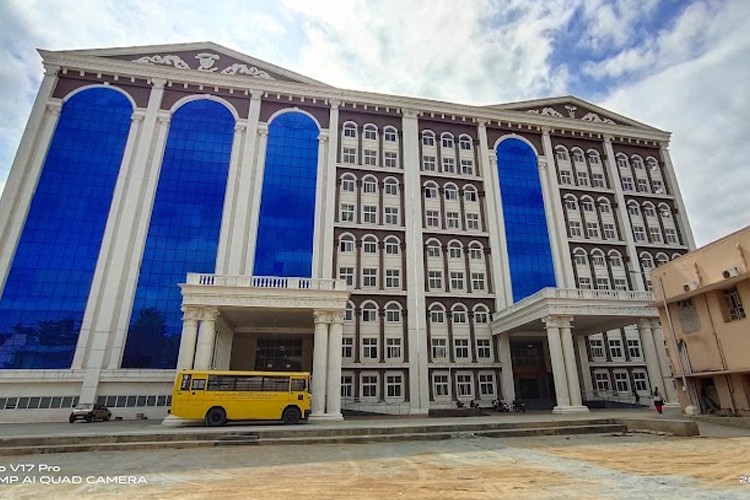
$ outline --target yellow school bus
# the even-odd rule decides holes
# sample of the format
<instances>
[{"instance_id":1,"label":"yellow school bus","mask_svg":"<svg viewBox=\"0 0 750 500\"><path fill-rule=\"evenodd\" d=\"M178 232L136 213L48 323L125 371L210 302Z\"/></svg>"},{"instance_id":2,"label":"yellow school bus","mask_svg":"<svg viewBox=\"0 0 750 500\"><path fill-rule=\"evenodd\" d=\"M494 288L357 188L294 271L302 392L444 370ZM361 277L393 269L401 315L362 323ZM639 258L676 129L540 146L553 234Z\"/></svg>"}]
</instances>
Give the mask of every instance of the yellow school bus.
<instances>
[{"instance_id":1,"label":"yellow school bus","mask_svg":"<svg viewBox=\"0 0 750 500\"><path fill-rule=\"evenodd\" d=\"M210 371L187 370L178 372L175 382L169 414L186 419L199 419L209 426L223 426L227 421L250 420L280 420L286 424L295 424L309 417L311 405L311 399L309 391L309 372Z\"/></svg>"}]
</instances>

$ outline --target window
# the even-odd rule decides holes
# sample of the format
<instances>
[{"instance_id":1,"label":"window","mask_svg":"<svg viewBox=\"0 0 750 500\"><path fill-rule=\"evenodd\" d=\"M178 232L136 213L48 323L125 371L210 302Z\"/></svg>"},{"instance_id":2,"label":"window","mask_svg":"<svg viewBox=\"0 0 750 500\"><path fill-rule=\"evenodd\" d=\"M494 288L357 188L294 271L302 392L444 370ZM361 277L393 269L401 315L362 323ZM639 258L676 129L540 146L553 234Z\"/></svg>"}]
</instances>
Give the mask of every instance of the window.
<instances>
[{"instance_id":1,"label":"window","mask_svg":"<svg viewBox=\"0 0 750 500\"><path fill-rule=\"evenodd\" d=\"M472 149L472 142L470 138L468 137L462 136L459 141L460 147L461 150L468 151Z\"/></svg>"},{"instance_id":2,"label":"window","mask_svg":"<svg viewBox=\"0 0 750 500\"><path fill-rule=\"evenodd\" d=\"M396 398L400 398L402 394L402 375L387 375L386 378L386 393L387 397Z\"/></svg>"},{"instance_id":3,"label":"window","mask_svg":"<svg viewBox=\"0 0 750 500\"><path fill-rule=\"evenodd\" d=\"M373 288L377 286L377 269L373 268L363 268L363 281L362 286L368 288Z\"/></svg>"},{"instance_id":4,"label":"window","mask_svg":"<svg viewBox=\"0 0 750 500\"><path fill-rule=\"evenodd\" d=\"M426 213L426 223L427 227L435 227L435 228L439 227L439 215L438 211L434 210L426 210L425 215Z\"/></svg>"},{"instance_id":5,"label":"window","mask_svg":"<svg viewBox=\"0 0 750 500\"><path fill-rule=\"evenodd\" d=\"M586 253L582 251L577 251L579 252L574 253L574 261L576 265L580 265L584 266L587 265L587 257Z\"/></svg>"},{"instance_id":6,"label":"window","mask_svg":"<svg viewBox=\"0 0 750 500\"><path fill-rule=\"evenodd\" d=\"M430 310L430 317L431 323L438 324L443 324L445 321L445 317L444 310L438 307L437 307Z\"/></svg>"},{"instance_id":7,"label":"window","mask_svg":"<svg viewBox=\"0 0 750 500\"><path fill-rule=\"evenodd\" d=\"M440 257L441 255L441 249L440 244L435 242L432 242L427 245L427 253L428 257Z\"/></svg>"},{"instance_id":8,"label":"window","mask_svg":"<svg viewBox=\"0 0 750 500\"><path fill-rule=\"evenodd\" d=\"M582 230L581 223L577 221L570 221L569 223L570 235L572 237L582 237Z\"/></svg>"},{"instance_id":9,"label":"window","mask_svg":"<svg viewBox=\"0 0 750 500\"><path fill-rule=\"evenodd\" d=\"M401 319L401 309L394 305L392 305L387 307L386 312L386 323L400 323Z\"/></svg>"},{"instance_id":10,"label":"window","mask_svg":"<svg viewBox=\"0 0 750 500\"><path fill-rule=\"evenodd\" d=\"M343 222L354 222L354 204L347 204L341 203L340 220Z\"/></svg>"},{"instance_id":11,"label":"window","mask_svg":"<svg viewBox=\"0 0 750 500\"><path fill-rule=\"evenodd\" d=\"M423 170L426 171L436 171L436 157L431 155L424 155L423 158Z\"/></svg>"},{"instance_id":12,"label":"window","mask_svg":"<svg viewBox=\"0 0 750 500\"><path fill-rule=\"evenodd\" d=\"M385 224L395 225L399 225L399 208L395 207L385 207Z\"/></svg>"},{"instance_id":13,"label":"window","mask_svg":"<svg viewBox=\"0 0 750 500\"><path fill-rule=\"evenodd\" d=\"M366 337L362 339L363 353L362 357L366 359L378 359L378 339Z\"/></svg>"},{"instance_id":14,"label":"window","mask_svg":"<svg viewBox=\"0 0 750 500\"><path fill-rule=\"evenodd\" d=\"M430 185L426 185L424 188L425 198L428 199L437 199L438 197L438 190L436 186Z\"/></svg>"},{"instance_id":15,"label":"window","mask_svg":"<svg viewBox=\"0 0 750 500\"><path fill-rule=\"evenodd\" d=\"M614 224L610 223L604 223L603 226L603 230L605 239L610 240L616 240L617 236Z\"/></svg>"},{"instance_id":16,"label":"window","mask_svg":"<svg viewBox=\"0 0 750 500\"><path fill-rule=\"evenodd\" d=\"M665 236L667 243L672 244L679 244L678 238L677 237L676 230L672 228L665 228Z\"/></svg>"},{"instance_id":17,"label":"window","mask_svg":"<svg viewBox=\"0 0 750 500\"><path fill-rule=\"evenodd\" d=\"M469 339L454 338L455 354L456 359L469 359Z\"/></svg>"},{"instance_id":18,"label":"window","mask_svg":"<svg viewBox=\"0 0 750 500\"><path fill-rule=\"evenodd\" d=\"M448 200L454 201L458 200L458 192L457 188L453 187L445 187L444 189L445 199Z\"/></svg>"},{"instance_id":19,"label":"window","mask_svg":"<svg viewBox=\"0 0 750 500\"><path fill-rule=\"evenodd\" d=\"M464 192L464 198L466 202L476 202L477 200L477 194L476 190L472 189L466 189Z\"/></svg>"},{"instance_id":20,"label":"window","mask_svg":"<svg viewBox=\"0 0 750 500\"><path fill-rule=\"evenodd\" d=\"M618 372L614 372L615 385L618 392L630 392L630 386L627 372L622 372L616 371Z\"/></svg>"},{"instance_id":21,"label":"window","mask_svg":"<svg viewBox=\"0 0 750 500\"><path fill-rule=\"evenodd\" d=\"M365 205L363 208L363 223L370 223L377 224L377 207L375 206Z\"/></svg>"},{"instance_id":22,"label":"window","mask_svg":"<svg viewBox=\"0 0 750 500\"><path fill-rule=\"evenodd\" d=\"M479 260L483 258L483 255L482 248L478 247L470 247L469 251L471 260Z\"/></svg>"},{"instance_id":23,"label":"window","mask_svg":"<svg viewBox=\"0 0 750 500\"><path fill-rule=\"evenodd\" d=\"M450 275L451 290L464 290L464 276L463 272L451 272Z\"/></svg>"},{"instance_id":24,"label":"window","mask_svg":"<svg viewBox=\"0 0 750 500\"><path fill-rule=\"evenodd\" d=\"M608 373L600 372L595 372L595 379L596 389L599 391L610 391L610 381Z\"/></svg>"},{"instance_id":25,"label":"window","mask_svg":"<svg viewBox=\"0 0 750 500\"><path fill-rule=\"evenodd\" d=\"M455 259L460 259L462 256L462 250L458 243L454 243L449 246L449 257Z\"/></svg>"},{"instance_id":26,"label":"window","mask_svg":"<svg viewBox=\"0 0 750 500\"><path fill-rule=\"evenodd\" d=\"M362 375L361 390L362 388L362 397L369 398L377 398L378 394L377 391L378 379L377 375Z\"/></svg>"},{"instance_id":27,"label":"window","mask_svg":"<svg viewBox=\"0 0 750 500\"><path fill-rule=\"evenodd\" d=\"M477 351L477 357L480 359L491 359L491 341L488 339L476 339Z\"/></svg>"},{"instance_id":28,"label":"window","mask_svg":"<svg viewBox=\"0 0 750 500\"><path fill-rule=\"evenodd\" d=\"M564 205L567 210L577 210L577 203L575 198L566 198L564 201Z\"/></svg>"},{"instance_id":29,"label":"window","mask_svg":"<svg viewBox=\"0 0 750 500\"><path fill-rule=\"evenodd\" d=\"M642 160L639 158L633 158L631 163L634 169L642 170L644 167Z\"/></svg>"},{"instance_id":30,"label":"window","mask_svg":"<svg viewBox=\"0 0 750 500\"><path fill-rule=\"evenodd\" d=\"M354 271L353 267L339 267L339 279L344 280L347 286L353 286L354 282L353 283L354 275Z\"/></svg>"},{"instance_id":31,"label":"window","mask_svg":"<svg viewBox=\"0 0 750 500\"><path fill-rule=\"evenodd\" d=\"M621 339L608 339L608 343L610 355L613 358L623 358L622 343Z\"/></svg>"},{"instance_id":32,"label":"window","mask_svg":"<svg viewBox=\"0 0 750 500\"><path fill-rule=\"evenodd\" d=\"M342 358L353 358L353 338L349 337L342 337Z\"/></svg>"},{"instance_id":33,"label":"window","mask_svg":"<svg viewBox=\"0 0 750 500\"><path fill-rule=\"evenodd\" d=\"M342 237L339 246L339 250L343 253L354 253L354 240L349 237Z\"/></svg>"},{"instance_id":34,"label":"window","mask_svg":"<svg viewBox=\"0 0 750 500\"><path fill-rule=\"evenodd\" d=\"M343 178L341 182L341 187L343 192L354 192L356 189L356 183L354 179L350 178Z\"/></svg>"},{"instance_id":35,"label":"window","mask_svg":"<svg viewBox=\"0 0 750 500\"><path fill-rule=\"evenodd\" d=\"M451 313L452 320L454 324L467 324L467 317L466 310L458 308L460 309L454 309Z\"/></svg>"},{"instance_id":36,"label":"window","mask_svg":"<svg viewBox=\"0 0 750 500\"><path fill-rule=\"evenodd\" d=\"M348 322L352 322L354 319L354 308L353 304L349 303L348 303L345 310L344 321Z\"/></svg>"},{"instance_id":37,"label":"window","mask_svg":"<svg viewBox=\"0 0 750 500\"><path fill-rule=\"evenodd\" d=\"M653 192L657 194L665 194L664 184L661 180L655 179L652 182Z\"/></svg>"},{"instance_id":38,"label":"window","mask_svg":"<svg viewBox=\"0 0 750 500\"><path fill-rule=\"evenodd\" d=\"M598 290L608 290L610 289L610 285L609 278L597 278L596 281Z\"/></svg>"},{"instance_id":39,"label":"window","mask_svg":"<svg viewBox=\"0 0 750 500\"><path fill-rule=\"evenodd\" d=\"M447 339L441 338L432 338L432 359L443 359L447 358Z\"/></svg>"},{"instance_id":40,"label":"window","mask_svg":"<svg viewBox=\"0 0 750 500\"><path fill-rule=\"evenodd\" d=\"M400 279L400 270L386 270L386 288L401 288Z\"/></svg>"},{"instance_id":41,"label":"window","mask_svg":"<svg viewBox=\"0 0 750 500\"><path fill-rule=\"evenodd\" d=\"M555 154L557 159L560 160L568 160L568 156L566 150L565 150L561 148L555 150Z\"/></svg>"},{"instance_id":42,"label":"window","mask_svg":"<svg viewBox=\"0 0 750 500\"><path fill-rule=\"evenodd\" d=\"M582 152L577 150L574 150L572 154L573 160L576 162L582 162L584 161L584 157Z\"/></svg>"},{"instance_id":43,"label":"window","mask_svg":"<svg viewBox=\"0 0 750 500\"><path fill-rule=\"evenodd\" d=\"M599 209L600 213L604 214L608 214L611 213L611 207L608 202L602 202L600 203L599 204Z\"/></svg>"},{"instance_id":44,"label":"window","mask_svg":"<svg viewBox=\"0 0 750 500\"><path fill-rule=\"evenodd\" d=\"M363 156L364 164L373 166L377 165L377 151L368 149L363 150Z\"/></svg>"},{"instance_id":45,"label":"window","mask_svg":"<svg viewBox=\"0 0 750 500\"><path fill-rule=\"evenodd\" d=\"M454 158L444 157L442 160L442 171L448 173L454 173L456 172L455 165L455 160Z\"/></svg>"},{"instance_id":46,"label":"window","mask_svg":"<svg viewBox=\"0 0 750 500\"><path fill-rule=\"evenodd\" d=\"M639 178L637 180L637 191L640 192L648 192L648 183L647 179Z\"/></svg>"},{"instance_id":47,"label":"window","mask_svg":"<svg viewBox=\"0 0 750 500\"><path fill-rule=\"evenodd\" d=\"M397 182L393 181L385 181L384 186L384 194L387 195L394 195L394 196L399 194L399 186Z\"/></svg>"},{"instance_id":48,"label":"window","mask_svg":"<svg viewBox=\"0 0 750 500\"><path fill-rule=\"evenodd\" d=\"M422 134L422 144L425 146L435 146L435 134L429 131L423 131Z\"/></svg>"},{"instance_id":49,"label":"window","mask_svg":"<svg viewBox=\"0 0 750 500\"><path fill-rule=\"evenodd\" d=\"M632 377L636 392L649 392L647 382L646 373L641 371L632 371Z\"/></svg>"},{"instance_id":50,"label":"window","mask_svg":"<svg viewBox=\"0 0 750 500\"><path fill-rule=\"evenodd\" d=\"M480 396L489 396L494 395L494 376L490 374L479 374Z\"/></svg>"},{"instance_id":51,"label":"window","mask_svg":"<svg viewBox=\"0 0 750 500\"><path fill-rule=\"evenodd\" d=\"M591 164L598 164L600 163L600 159L598 155L599 154L591 153L588 156L590 165Z\"/></svg>"},{"instance_id":52,"label":"window","mask_svg":"<svg viewBox=\"0 0 750 500\"><path fill-rule=\"evenodd\" d=\"M605 182L604 175L600 173L593 173L592 176L592 187L600 188L604 188L606 187Z\"/></svg>"},{"instance_id":53,"label":"window","mask_svg":"<svg viewBox=\"0 0 750 500\"><path fill-rule=\"evenodd\" d=\"M600 236L598 223L594 222L587 222L586 225L587 237L593 239L599 239Z\"/></svg>"},{"instance_id":54,"label":"window","mask_svg":"<svg viewBox=\"0 0 750 500\"><path fill-rule=\"evenodd\" d=\"M485 324L489 322L489 315L487 311L488 310L482 309L481 308L474 311L474 320L475 324Z\"/></svg>"},{"instance_id":55,"label":"window","mask_svg":"<svg viewBox=\"0 0 750 500\"><path fill-rule=\"evenodd\" d=\"M385 240L385 253L388 255L400 255L400 245L398 241L393 239Z\"/></svg>"},{"instance_id":56,"label":"window","mask_svg":"<svg viewBox=\"0 0 750 500\"><path fill-rule=\"evenodd\" d=\"M581 201L581 205L584 211L589 212L593 212L594 210L594 204L592 200L588 199L585 199Z\"/></svg>"},{"instance_id":57,"label":"window","mask_svg":"<svg viewBox=\"0 0 750 500\"><path fill-rule=\"evenodd\" d=\"M622 267L622 259L620 255L621 254L614 252L616 253L611 253L609 256L610 265L613 267Z\"/></svg>"},{"instance_id":58,"label":"window","mask_svg":"<svg viewBox=\"0 0 750 500\"><path fill-rule=\"evenodd\" d=\"M640 341L636 339L628 339L627 344L628 352L631 359L636 359L641 357Z\"/></svg>"},{"instance_id":59,"label":"window","mask_svg":"<svg viewBox=\"0 0 750 500\"><path fill-rule=\"evenodd\" d=\"M616 162L618 167L621 168L627 168L628 166L627 159L623 157L617 157Z\"/></svg>"},{"instance_id":60,"label":"window","mask_svg":"<svg viewBox=\"0 0 750 500\"><path fill-rule=\"evenodd\" d=\"M362 247L363 245L363 252L366 254L377 254L377 241L371 237L367 237L363 242Z\"/></svg>"},{"instance_id":61,"label":"window","mask_svg":"<svg viewBox=\"0 0 750 500\"><path fill-rule=\"evenodd\" d=\"M565 185L571 185L573 184L572 177L572 172L568 170L561 170L560 173L560 184Z\"/></svg>"},{"instance_id":62,"label":"window","mask_svg":"<svg viewBox=\"0 0 750 500\"><path fill-rule=\"evenodd\" d=\"M592 289L592 282L590 277L579 277L578 280L579 289L589 290Z\"/></svg>"},{"instance_id":63,"label":"window","mask_svg":"<svg viewBox=\"0 0 750 500\"><path fill-rule=\"evenodd\" d=\"M473 213L466 213L466 224L467 230L480 230L479 223L479 214Z\"/></svg>"},{"instance_id":64,"label":"window","mask_svg":"<svg viewBox=\"0 0 750 500\"><path fill-rule=\"evenodd\" d=\"M724 298L726 306L725 315L725 321L732 321L744 319L746 317L743 305L738 291L736 287L732 287L723 291Z\"/></svg>"},{"instance_id":65,"label":"window","mask_svg":"<svg viewBox=\"0 0 750 500\"><path fill-rule=\"evenodd\" d=\"M386 151L384 154L384 163L386 167L393 168L398 168L398 155L396 152Z\"/></svg>"},{"instance_id":66,"label":"window","mask_svg":"<svg viewBox=\"0 0 750 500\"><path fill-rule=\"evenodd\" d=\"M442 271L428 271L428 286L430 290L437 289L442 289Z\"/></svg>"},{"instance_id":67,"label":"window","mask_svg":"<svg viewBox=\"0 0 750 500\"><path fill-rule=\"evenodd\" d=\"M446 213L446 227L449 229L459 229L459 213L450 211Z\"/></svg>"},{"instance_id":68,"label":"window","mask_svg":"<svg viewBox=\"0 0 750 500\"><path fill-rule=\"evenodd\" d=\"M614 278L614 289L620 291L627 291L628 287L627 282L625 278Z\"/></svg>"},{"instance_id":69,"label":"window","mask_svg":"<svg viewBox=\"0 0 750 500\"><path fill-rule=\"evenodd\" d=\"M660 243L662 242L662 237L660 229L656 227L650 227L649 229L649 233L651 240L651 242Z\"/></svg>"},{"instance_id":70,"label":"window","mask_svg":"<svg viewBox=\"0 0 750 500\"><path fill-rule=\"evenodd\" d=\"M356 148L348 147L343 147L342 152L343 162L345 163L354 164L356 161Z\"/></svg>"},{"instance_id":71,"label":"window","mask_svg":"<svg viewBox=\"0 0 750 500\"><path fill-rule=\"evenodd\" d=\"M387 358L401 358L401 338L386 338L387 346Z\"/></svg>"},{"instance_id":72,"label":"window","mask_svg":"<svg viewBox=\"0 0 750 500\"><path fill-rule=\"evenodd\" d=\"M377 128L373 125L369 124L364 126L364 139L371 140L377 140Z\"/></svg>"},{"instance_id":73,"label":"window","mask_svg":"<svg viewBox=\"0 0 750 500\"><path fill-rule=\"evenodd\" d=\"M589 342L590 346L591 354L593 358L604 358L605 356L603 346L603 341L600 339L590 339Z\"/></svg>"},{"instance_id":74,"label":"window","mask_svg":"<svg viewBox=\"0 0 750 500\"><path fill-rule=\"evenodd\" d=\"M643 208L643 214L648 217L654 217L656 216L656 212L654 207L653 206L649 204L645 204Z\"/></svg>"},{"instance_id":75,"label":"window","mask_svg":"<svg viewBox=\"0 0 750 500\"><path fill-rule=\"evenodd\" d=\"M341 398L353 398L353 377L350 375L341 375Z\"/></svg>"},{"instance_id":76,"label":"window","mask_svg":"<svg viewBox=\"0 0 750 500\"><path fill-rule=\"evenodd\" d=\"M469 374L460 374L456 376L456 383L458 396L472 396L472 376Z\"/></svg>"},{"instance_id":77,"label":"window","mask_svg":"<svg viewBox=\"0 0 750 500\"><path fill-rule=\"evenodd\" d=\"M461 173L464 175L474 175L474 167L473 160L462 159L460 162L461 166Z\"/></svg>"},{"instance_id":78,"label":"window","mask_svg":"<svg viewBox=\"0 0 750 500\"><path fill-rule=\"evenodd\" d=\"M604 266L606 265L605 258L603 254L595 253L593 253L591 258L592 262L595 266Z\"/></svg>"},{"instance_id":79,"label":"window","mask_svg":"<svg viewBox=\"0 0 750 500\"><path fill-rule=\"evenodd\" d=\"M583 186L588 186L589 184L589 180L588 173L584 171L578 171L577 174L578 185Z\"/></svg>"},{"instance_id":80,"label":"window","mask_svg":"<svg viewBox=\"0 0 750 500\"><path fill-rule=\"evenodd\" d=\"M644 227L640 226L633 226L633 230L634 236L635 241L639 241L642 242L646 240L645 235L645 231Z\"/></svg>"},{"instance_id":81,"label":"window","mask_svg":"<svg viewBox=\"0 0 750 500\"><path fill-rule=\"evenodd\" d=\"M350 123L345 123L343 126L343 133L344 137L355 138L357 137L357 129L356 124Z\"/></svg>"},{"instance_id":82,"label":"window","mask_svg":"<svg viewBox=\"0 0 750 500\"><path fill-rule=\"evenodd\" d=\"M472 289L476 291L477 290L481 291L485 290L485 277L484 273L472 273Z\"/></svg>"},{"instance_id":83,"label":"window","mask_svg":"<svg viewBox=\"0 0 750 500\"><path fill-rule=\"evenodd\" d=\"M634 189L633 179L630 177L623 177L622 180L622 187L624 191L633 191Z\"/></svg>"},{"instance_id":84,"label":"window","mask_svg":"<svg viewBox=\"0 0 750 500\"><path fill-rule=\"evenodd\" d=\"M443 148L453 148L454 146L454 140L452 135L448 134L442 134L441 137L441 144Z\"/></svg>"},{"instance_id":85,"label":"window","mask_svg":"<svg viewBox=\"0 0 750 500\"><path fill-rule=\"evenodd\" d=\"M397 142L398 138L397 137L397 130L391 127L385 127L384 130L384 140L387 142Z\"/></svg>"},{"instance_id":86,"label":"window","mask_svg":"<svg viewBox=\"0 0 750 500\"><path fill-rule=\"evenodd\" d=\"M362 308L362 322L377 322L377 310L375 306L371 304L368 304Z\"/></svg>"},{"instance_id":87,"label":"window","mask_svg":"<svg viewBox=\"0 0 750 500\"><path fill-rule=\"evenodd\" d=\"M363 185L363 193L372 194L377 193L377 181L370 178L366 178L368 179L363 180L362 187Z\"/></svg>"},{"instance_id":88,"label":"window","mask_svg":"<svg viewBox=\"0 0 750 500\"><path fill-rule=\"evenodd\" d=\"M448 390L449 388L448 379L447 375L433 375L433 383L434 393L436 397L447 397L449 394Z\"/></svg>"},{"instance_id":89,"label":"window","mask_svg":"<svg viewBox=\"0 0 750 500\"><path fill-rule=\"evenodd\" d=\"M640 214L640 210L637 204L633 203L629 203L631 204L628 204L628 213L633 216L639 216Z\"/></svg>"}]
</instances>

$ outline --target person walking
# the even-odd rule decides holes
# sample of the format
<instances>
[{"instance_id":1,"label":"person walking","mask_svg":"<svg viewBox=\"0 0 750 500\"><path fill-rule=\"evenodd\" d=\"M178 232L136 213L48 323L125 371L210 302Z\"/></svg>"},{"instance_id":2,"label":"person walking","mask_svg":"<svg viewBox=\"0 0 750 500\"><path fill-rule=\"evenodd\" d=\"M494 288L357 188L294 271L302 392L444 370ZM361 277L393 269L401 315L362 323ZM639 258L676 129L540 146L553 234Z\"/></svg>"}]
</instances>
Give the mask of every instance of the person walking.
<instances>
[{"instance_id":1,"label":"person walking","mask_svg":"<svg viewBox=\"0 0 750 500\"><path fill-rule=\"evenodd\" d=\"M653 395L653 399L654 405L656 409L659 414L662 414L663 410L664 399L659 391L658 387L655 387Z\"/></svg>"}]
</instances>

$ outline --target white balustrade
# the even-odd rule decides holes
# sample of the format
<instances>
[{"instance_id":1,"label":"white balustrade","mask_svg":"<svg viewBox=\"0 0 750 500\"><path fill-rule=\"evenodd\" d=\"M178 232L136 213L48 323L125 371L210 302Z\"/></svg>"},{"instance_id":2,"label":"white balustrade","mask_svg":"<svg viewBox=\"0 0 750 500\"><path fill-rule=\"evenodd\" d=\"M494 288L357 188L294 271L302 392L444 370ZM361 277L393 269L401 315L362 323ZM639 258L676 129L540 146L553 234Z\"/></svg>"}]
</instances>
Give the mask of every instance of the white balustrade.
<instances>
[{"instance_id":1,"label":"white balustrade","mask_svg":"<svg viewBox=\"0 0 750 500\"><path fill-rule=\"evenodd\" d=\"M235 287L271 288L278 289L301 289L324 290L346 290L345 282L341 280L330 279L296 278L265 276L218 275L212 274L188 273L186 283L190 285L212 286Z\"/></svg>"}]
</instances>

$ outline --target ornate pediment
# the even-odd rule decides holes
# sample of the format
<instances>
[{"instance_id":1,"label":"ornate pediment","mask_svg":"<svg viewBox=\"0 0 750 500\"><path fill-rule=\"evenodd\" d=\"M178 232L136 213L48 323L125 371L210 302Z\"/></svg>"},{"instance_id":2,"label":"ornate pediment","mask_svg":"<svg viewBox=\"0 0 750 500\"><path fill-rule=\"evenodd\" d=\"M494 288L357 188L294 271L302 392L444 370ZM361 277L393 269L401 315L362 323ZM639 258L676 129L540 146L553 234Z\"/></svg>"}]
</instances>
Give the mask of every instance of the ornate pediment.
<instances>
[{"instance_id":1,"label":"ornate pediment","mask_svg":"<svg viewBox=\"0 0 750 500\"><path fill-rule=\"evenodd\" d=\"M189 69L206 72L234 75L247 75L252 77L270 80L275 80L280 78L278 76L274 77L268 72L261 69L254 65L240 62L213 52L199 52L201 53L189 54L186 61L183 54L159 54L140 56L131 60L133 62L149 64L170 66L183 69Z\"/></svg>"}]
</instances>

